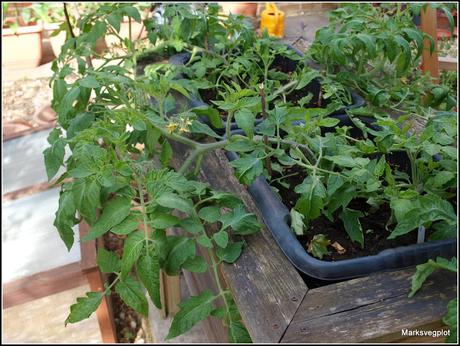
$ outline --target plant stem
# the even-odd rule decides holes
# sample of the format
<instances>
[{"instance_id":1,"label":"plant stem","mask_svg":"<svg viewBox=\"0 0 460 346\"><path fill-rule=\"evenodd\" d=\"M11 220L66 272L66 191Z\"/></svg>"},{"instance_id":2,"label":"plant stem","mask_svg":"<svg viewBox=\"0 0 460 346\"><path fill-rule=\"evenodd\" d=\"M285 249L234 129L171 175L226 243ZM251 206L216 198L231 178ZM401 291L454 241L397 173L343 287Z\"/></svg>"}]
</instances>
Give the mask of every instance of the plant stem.
<instances>
[{"instance_id":1,"label":"plant stem","mask_svg":"<svg viewBox=\"0 0 460 346\"><path fill-rule=\"evenodd\" d=\"M262 116L263 120L267 119L265 92L264 85L263 83L260 87L261 104ZM265 165L267 169L270 176L272 176L272 171L271 162L269 157L265 157ZM264 134L263 139L264 144L268 147L268 136ZM266 151L268 151L268 148L266 148Z\"/></svg>"}]
</instances>

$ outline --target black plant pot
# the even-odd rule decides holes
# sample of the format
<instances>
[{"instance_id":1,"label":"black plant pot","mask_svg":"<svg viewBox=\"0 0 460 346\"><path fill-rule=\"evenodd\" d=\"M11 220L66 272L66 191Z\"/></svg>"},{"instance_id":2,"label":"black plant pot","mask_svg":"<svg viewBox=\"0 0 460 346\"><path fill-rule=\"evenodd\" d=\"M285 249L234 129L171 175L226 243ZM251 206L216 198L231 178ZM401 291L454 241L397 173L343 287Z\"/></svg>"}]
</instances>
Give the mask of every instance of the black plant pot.
<instances>
[{"instance_id":1,"label":"black plant pot","mask_svg":"<svg viewBox=\"0 0 460 346\"><path fill-rule=\"evenodd\" d=\"M319 279L322 286L327 281L348 279L367 275L376 272L400 269L423 263L430 259L434 259L439 256L449 258L457 254L457 238L436 241L432 241L384 250L375 255L337 261L333 262L316 259L308 254L290 228L290 215L289 210L278 197L267 182L264 176L260 176L247 188L257 207L261 212L264 222L281 249L288 259L298 270L314 280L315 286ZM410 174L410 166L406 152L395 152L389 159L400 165L402 170ZM351 120L342 115L338 118L342 121L338 126L351 125ZM226 152L230 161L237 159L238 155L232 152ZM359 135L360 130L355 128L355 135ZM372 126L368 119L364 121ZM328 127L324 132L332 131ZM238 129L239 134L243 132Z\"/></svg>"},{"instance_id":2,"label":"black plant pot","mask_svg":"<svg viewBox=\"0 0 460 346\"><path fill-rule=\"evenodd\" d=\"M353 90L350 91L352 99L352 104L339 109L331 113L331 116L343 114L346 114L346 110L362 107L366 104L364 99L359 94ZM306 86L299 91L302 96L306 96L310 92L313 96L313 100L317 99L321 89L321 85L319 79L314 79ZM297 65L297 61L281 56L277 56L272 64L284 67L283 68L283 72L291 72L295 70ZM177 66L184 65L191 59L191 53L182 53L172 56L169 60L170 63ZM190 108L208 105L206 103L192 95L188 101ZM296 52L299 56L304 57L303 53L295 47L288 45L289 48ZM225 128L212 128L219 134L224 134ZM237 130L239 128L236 122L232 122L230 130ZM200 117L201 121L210 125L209 120L205 117ZM256 118L255 125L259 124L264 120L261 118ZM313 101L312 104L308 104L304 107L313 107Z\"/></svg>"}]
</instances>

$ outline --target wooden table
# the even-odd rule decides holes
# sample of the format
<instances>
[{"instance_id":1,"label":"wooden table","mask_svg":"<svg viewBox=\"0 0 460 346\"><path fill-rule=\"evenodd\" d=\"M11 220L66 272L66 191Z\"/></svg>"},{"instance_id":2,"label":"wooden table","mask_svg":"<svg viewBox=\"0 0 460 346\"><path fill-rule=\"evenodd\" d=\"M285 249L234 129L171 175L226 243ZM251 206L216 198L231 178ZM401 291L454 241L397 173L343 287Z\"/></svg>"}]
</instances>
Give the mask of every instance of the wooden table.
<instances>
[{"instance_id":1,"label":"wooden table","mask_svg":"<svg viewBox=\"0 0 460 346\"><path fill-rule=\"evenodd\" d=\"M283 254L264 225L259 233L245 238L247 244L241 256L236 263L221 265L220 272L228 287L232 291L244 322L254 342L289 342L293 343L306 342L312 343L323 342L361 342L365 341L386 342L392 341L407 342L442 342L443 338L435 339L431 337L409 337L402 335L402 329L440 329L442 317L446 313L448 301L456 296L456 275L445 271L433 274L413 298L408 298L411 276L414 272L414 268L377 274L317 288L309 289L299 274ZM199 179L210 184L214 189L234 193L242 199L249 211L255 213L263 226L262 218L245 187L237 181L223 151L209 153L203 158ZM206 273L200 274L185 273L190 292L195 294L204 288L215 289L215 284L211 276ZM216 319L208 318L205 329L210 342L227 342L225 327ZM188 152L184 144L172 143L174 151L173 166L178 167L186 158Z\"/></svg>"}]
</instances>

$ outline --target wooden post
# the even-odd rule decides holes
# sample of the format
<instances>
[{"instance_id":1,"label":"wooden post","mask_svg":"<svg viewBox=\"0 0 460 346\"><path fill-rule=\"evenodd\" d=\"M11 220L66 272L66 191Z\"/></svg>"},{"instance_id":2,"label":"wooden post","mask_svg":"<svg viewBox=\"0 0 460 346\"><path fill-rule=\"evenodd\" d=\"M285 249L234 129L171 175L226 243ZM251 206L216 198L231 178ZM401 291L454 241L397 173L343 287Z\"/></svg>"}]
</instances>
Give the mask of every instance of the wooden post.
<instances>
[{"instance_id":1,"label":"wooden post","mask_svg":"<svg viewBox=\"0 0 460 346\"><path fill-rule=\"evenodd\" d=\"M104 343L117 343L116 331L113 316L113 312L108 298L105 294L101 303L96 311L97 318L100 329L102 339ZM104 289L104 281L102 277L101 273L98 268L96 268L86 274L89 284L91 291L96 292L102 292Z\"/></svg>"},{"instance_id":2,"label":"wooden post","mask_svg":"<svg viewBox=\"0 0 460 346\"><path fill-rule=\"evenodd\" d=\"M424 40L424 48L422 56L422 69L425 73L429 72L431 76L437 84L439 81L439 65L437 51L437 11L428 4L421 12L421 27L422 31L429 35L434 39L435 45L434 52L430 55L430 41L427 39Z\"/></svg>"},{"instance_id":3,"label":"wooden post","mask_svg":"<svg viewBox=\"0 0 460 346\"><path fill-rule=\"evenodd\" d=\"M98 292L102 292L104 289L104 279L96 263L96 240L84 242L80 241L81 261L81 267L82 273L86 275L91 291ZM110 297L104 296L101 303L96 312L97 317L102 339L104 343L117 343L116 331ZM82 239L89 230L89 225L83 221L79 225L79 229L80 239Z\"/></svg>"}]
</instances>

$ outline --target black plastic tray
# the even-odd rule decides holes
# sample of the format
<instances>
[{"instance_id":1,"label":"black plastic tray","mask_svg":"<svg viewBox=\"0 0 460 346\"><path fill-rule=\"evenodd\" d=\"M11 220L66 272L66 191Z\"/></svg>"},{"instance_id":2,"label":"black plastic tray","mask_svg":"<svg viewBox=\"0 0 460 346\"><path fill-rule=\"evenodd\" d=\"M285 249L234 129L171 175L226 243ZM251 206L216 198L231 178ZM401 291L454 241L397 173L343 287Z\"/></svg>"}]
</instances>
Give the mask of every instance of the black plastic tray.
<instances>
[{"instance_id":1,"label":"black plastic tray","mask_svg":"<svg viewBox=\"0 0 460 346\"><path fill-rule=\"evenodd\" d=\"M349 90L352 98L352 104L339 109L331 113L330 116L344 114L348 110L361 107L366 104L365 100L354 90ZM191 53L186 52L174 55L169 60L170 63L177 66L184 65L191 59ZM283 65L286 71L294 71L297 65L297 61L282 57L275 57L274 64L278 63ZM302 89L302 92L306 95L310 92L314 95L320 94L319 93L321 86L319 79L315 79ZM204 102L193 95L190 95L188 102L189 108L204 106L209 105ZM288 44L289 48L296 52L299 56L303 57L304 55L300 50ZM230 130L237 130L239 128L236 122L232 122ZM225 130L224 128L213 128L218 134L223 134ZM200 120L210 125L208 119L205 117L200 117ZM259 124L264 120L261 118L255 119L255 125Z\"/></svg>"},{"instance_id":2,"label":"black plastic tray","mask_svg":"<svg viewBox=\"0 0 460 346\"><path fill-rule=\"evenodd\" d=\"M343 280L367 275L376 272L401 269L423 263L430 259L434 259L438 256L449 258L457 254L457 238L436 241L432 241L384 250L375 255L337 261L325 261L317 259L309 255L302 246L290 227L290 215L289 210L278 197L267 182L264 176L260 176L247 188L257 207L261 212L264 222L285 255L298 270L310 277L321 280ZM351 121L348 117L343 115L338 117L341 121L340 126L350 125ZM238 155L232 152L226 152L227 157L231 161L237 159ZM403 155L397 155L396 160L400 161ZM232 133L244 134L240 129ZM332 129L324 129L325 132ZM366 124L371 120L367 119Z\"/></svg>"}]
</instances>

